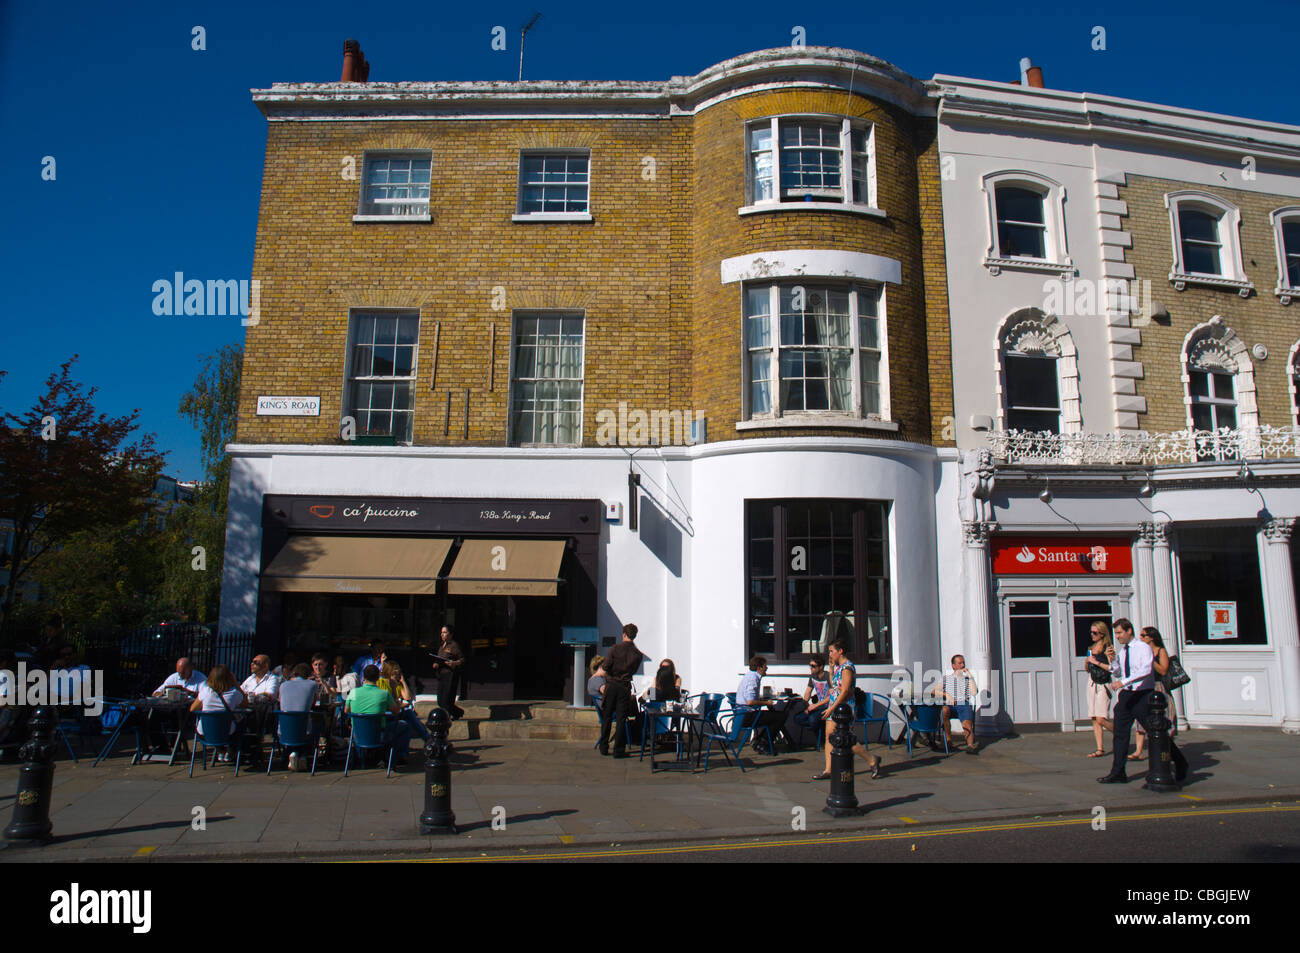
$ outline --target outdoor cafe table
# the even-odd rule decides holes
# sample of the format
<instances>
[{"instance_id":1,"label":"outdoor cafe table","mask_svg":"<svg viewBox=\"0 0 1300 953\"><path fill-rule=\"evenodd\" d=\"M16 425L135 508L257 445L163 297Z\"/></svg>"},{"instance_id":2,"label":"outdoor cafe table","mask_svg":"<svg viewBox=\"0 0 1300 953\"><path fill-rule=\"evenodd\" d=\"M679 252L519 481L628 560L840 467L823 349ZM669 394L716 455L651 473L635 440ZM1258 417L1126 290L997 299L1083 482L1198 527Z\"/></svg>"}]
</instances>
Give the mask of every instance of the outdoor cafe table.
<instances>
[{"instance_id":1,"label":"outdoor cafe table","mask_svg":"<svg viewBox=\"0 0 1300 953\"><path fill-rule=\"evenodd\" d=\"M702 750L704 717L702 712L669 707L657 708L643 708L643 732L648 732L647 742L649 746L652 773L659 767L667 769L696 769ZM658 726L660 718L671 719L672 727L667 731L681 733L684 729L686 741L684 757L680 755L672 761L660 760L657 764L655 757L655 741L658 734ZM692 749L695 753L694 764L691 758Z\"/></svg>"}]
</instances>

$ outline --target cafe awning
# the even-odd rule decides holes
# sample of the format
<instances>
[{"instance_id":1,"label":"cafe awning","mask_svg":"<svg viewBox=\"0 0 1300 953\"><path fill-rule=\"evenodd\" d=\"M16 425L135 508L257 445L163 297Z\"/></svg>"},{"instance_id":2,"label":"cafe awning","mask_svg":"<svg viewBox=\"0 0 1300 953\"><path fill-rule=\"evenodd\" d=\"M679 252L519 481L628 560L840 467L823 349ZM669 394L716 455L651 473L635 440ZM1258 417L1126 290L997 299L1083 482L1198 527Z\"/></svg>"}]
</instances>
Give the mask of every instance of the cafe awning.
<instances>
[{"instance_id":1,"label":"cafe awning","mask_svg":"<svg viewBox=\"0 0 1300 953\"><path fill-rule=\"evenodd\" d=\"M564 540L466 539L462 546L449 575L449 593L453 595L483 595L552 596L556 594L560 568L566 544Z\"/></svg>"},{"instance_id":2,"label":"cafe awning","mask_svg":"<svg viewBox=\"0 0 1300 953\"><path fill-rule=\"evenodd\" d=\"M285 592L372 593L399 594L435 594L440 571L452 544L452 539L402 537L293 536L262 573L263 586L269 590Z\"/></svg>"}]
</instances>

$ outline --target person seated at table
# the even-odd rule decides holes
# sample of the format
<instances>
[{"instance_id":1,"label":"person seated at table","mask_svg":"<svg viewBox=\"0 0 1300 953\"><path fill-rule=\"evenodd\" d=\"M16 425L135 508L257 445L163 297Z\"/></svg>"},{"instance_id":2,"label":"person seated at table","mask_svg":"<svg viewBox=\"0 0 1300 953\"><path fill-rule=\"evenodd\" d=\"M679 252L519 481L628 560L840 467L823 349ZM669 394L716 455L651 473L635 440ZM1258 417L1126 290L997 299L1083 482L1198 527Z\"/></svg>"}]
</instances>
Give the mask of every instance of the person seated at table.
<instances>
[{"instance_id":1,"label":"person seated at table","mask_svg":"<svg viewBox=\"0 0 1300 953\"><path fill-rule=\"evenodd\" d=\"M197 689L197 696L189 708L192 713L205 713L209 714L228 712L232 715L231 730L232 737L239 729L245 712L237 711L248 707L248 698L242 690L235 682L234 676L225 665L217 664L210 671L204 683ZM196 719L196 733L200 738L203 734L201 719ZM229 752L218 753L218 761L229 761Z\"/></svg>"},{"instance_id":2,"label":"person seated at table","mask_svg":"<svg viewBox=\"0 0 1300 953\"><path fill-rule=\"evenodd\" d=\"M952 748L950 721L954 716L960 721L965 737L967 754L978 754L981 746L975 741L974 730L975 704L979 696L979 690L973 677L965 667L964 657L959 654L952 657L952 671L943 677L939 693L944 701L940 719L948 747Z\"/></svg>"},{"instance_id":3,"label":"person seated at table","mask_svg":"<svg viewBox=\"0 0 1300 953\"><path fill-rule=\"evenodd\" d=\"M381 676L378 680L378 686L390 692L398 702L400 710L399 717L410 725L412 732L427 742L430 733L420 721L414 710L414 694L404 676L400 666L395 661L387 660L380 668Z\"/></svg>"},{"instance_id":4,"label":"person seated at table","mask_svg":"<svg viewBox=\"0 0 1300 953\"><path fill-rule=\"evenodd\" d=\"M320 690L320 686L312 677L312 668L306 663L298 663L292 671L291 677L280 684L278 694L280 710L288 712L307 712L312 709Z\"/></svg>"},{"instance_id":5,"label":"person seated at table","mask_svg":"<svg viewBox=\"0 0 1300 953\"><path fill-rule=\"evenodd\" d=\"M380 669L372 663L362 671L363 684L352 690L346 698L346 712L359 715L384 714L388 716L384 720L384 740L394 746L394 757L397 764L403 765L407 763L412 729L410 723L400 719L400 705L394 695L377 684L380 677Z\"/></svg>"},{"instance_id":6,"label":"person seated at table","mask_svg":"<svg viewBox=\"0 0 1300 953\"><path fill-rule=\"evenodd\" d=\"M736 693L736 708L761 708L770 709L775 700L761 698L761 682L767 670L767 663L764 657L756 655L749 660L749 670L742 678ZM792 741L784 732L784 712L763 710L752 724L752 747L759 753L775 754L766 747L769 733L774 743L781 738L791 751L795 747Z\"/></svg>"},{"instance_id":7,"label":"person seated at table","mask_svg":"<svg viewBox=\"0 0 1300 953\"><path fill-rule=\"evenodd\" d=\"M293 670L298 663L298 656L292 651L286 651L282 657L282 664L271 671L271 672L282 680L286 680L291 677Z\"/></svg>"},{"instance_id":8,"label":"person seated at table","mask_svg":"<svg viewBox=\"0 0 1300 953\"><path fill-rule=\"evenodd\" d=\"M596 655L589 664L589 677L586 688L587 693L595 707L599 710L603 707L603 695L606 682L606 673L603 667L604 660L603 656Z\"/></svg>"},{"instance_id":9,"label":"person seated at table","mask_svg":"<svg viewBox=\"0 0 1300 953\"><path fill-rule=\"evenodd\" d=\"M206 681L206 677L200 672L195 671L189 659L182 657L176 662L176 670L154 691L153 696L163 696L169 688L180 688L192 696L197 695L200 688Z\"/></svg>"},{"instance_id":10,"label":"person seated at table","mask_svg":"<svg viewBox=\"0 0 1300 953\"><path fill-rule=\"evenodd\" d=\"M364 669L370 665L375 665L378 669L384 660L385 652L385 645L382 640L376 639L369 643L369 654L362 656L355 661L352 667L352 671L360 680L364 678Z\"/></svg>"},{"instance_id":11,"label":"person seated at table","mask_svg":"<svg viewBox=\"0 0 1300 953\"><path fill-rule=\"evenodd\" d=\"M830 778L832 755L832 736L836 727L833 721L834 712L841 706L846 706L852 714L855 692L856 670L848 656L849 644L847 639L840 637L832 641L828 647L830 667L829 686L829 701L822 717L825 724L825 770L813 776L813 780L825 780ZM868 761L873 779L881 776L882 761L879 757L871 756L863 743L853 745L852 753Z\"/></svg>"},{"instance_id":12,"label":"person seated at table","mask_svg":"<svg viewBox=\"0 0 1300 953\"><path fill-rule=\"evenodd\" d=\"M681 678L676 674L675 665L671 659L664 659L659 666L652 687L654 700L661 702L672 702L680 700L681 692Z\"/></svg>"},{"instance_id":13,"label":"person seated at table","mask_svg":"<svg viewBox=\"0 0 1300 953\"><path fill-rule=\"evenodd\" d=\"M816 734L820 729L824 709L829 701L829 685L825 657L819 653L809 656L809 676L802 698L802 707L794 713L791 719L800 729L810 729Z\"/></svg>"},{"instance_id":14,"label":"person seated at table","mask_svg":"<svg viewBox=\"0 0 1300 953\"><path fill-rule=\"evenodd\" d=\"M332 701L338 694L336 678L331 674L331 666L327 657L322 653L317 652L312 657L309 677L318 687L318 699L323 702Z\"/></svg>"},{"instance_id":15,"label":"person seated at table","mask_svg":"<svg viewBox=\"0 0 1300 953\"><path fill-rule=\"evenodd\" d=\"M331 685L338 695L345 699L348 693L360 684L360 676L352 671L351 667L347 664L344 656L338 655L334 660L331 678Z\"/></svg>"},{"instance_id":16,"label":"person seated at table","mask_svg":"<svg viewBox=\"0 0 1300 953\"><path fill-rule=\"evenodd\" d=\"M282 679L279 675L270 672L269 667L270 660L268 655L260 654L254 657L250 663L250 675L243 682L240 687L244 694L251 698L258 696L264 696L273 699L277 697Z\"/></svg>"}]
</instances>

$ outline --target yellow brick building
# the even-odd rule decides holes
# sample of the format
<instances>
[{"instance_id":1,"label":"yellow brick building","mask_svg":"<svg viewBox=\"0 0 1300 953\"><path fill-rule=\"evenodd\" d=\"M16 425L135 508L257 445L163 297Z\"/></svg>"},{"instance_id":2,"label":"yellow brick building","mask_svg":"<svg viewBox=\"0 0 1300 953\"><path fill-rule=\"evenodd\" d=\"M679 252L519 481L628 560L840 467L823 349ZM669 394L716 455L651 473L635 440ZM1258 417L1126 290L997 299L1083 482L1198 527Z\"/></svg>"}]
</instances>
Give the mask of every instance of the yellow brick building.
<instances>
[{"instance_id":1,"label":"yellow brick building","mask_svg":"<svg viewBox=\"0 0 1300 953\"><path fill-rule=\"evenodd\" d=\"M636 621L646 655L673 658L691 688L730 691L751 654L770 657L774 676L794 677L837 635L884 679L899 660L937 652L934 493L953 459L950 354L935 100L923 84L880 59L850 50L801 47L751 53L667 82L301 83L253 91L269 128L253 275L260 285L260 311L247 333L234 469L223 625L256 627L265 643L356 653L376 635L399 645L414 663L444 622L461 629L471 694L552 697L574 691L569 643L611 640L625 622Z\"/></svg>"}]
</instances>

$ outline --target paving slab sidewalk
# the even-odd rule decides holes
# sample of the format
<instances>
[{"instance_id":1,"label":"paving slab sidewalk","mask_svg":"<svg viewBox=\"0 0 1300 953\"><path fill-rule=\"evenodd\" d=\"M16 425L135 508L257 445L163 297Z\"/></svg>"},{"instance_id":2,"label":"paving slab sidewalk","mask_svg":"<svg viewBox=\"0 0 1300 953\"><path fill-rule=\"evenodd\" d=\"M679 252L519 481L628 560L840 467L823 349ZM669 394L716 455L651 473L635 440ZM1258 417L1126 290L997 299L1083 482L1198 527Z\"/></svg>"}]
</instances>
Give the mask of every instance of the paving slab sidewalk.
<instances>
[{"instance_id":1,"label":"paving slab sidewalk","mask_svg":"<svg viewBox=\"0 0 1300 953\"><path fill-rule=\"evenodd\" d=\"M423 762L414 748L409 769L386 780L382 769L354 770L346 780L338 768L299 774L210 768L188 779L188 766L129 765L125 753L91 768L91 759L57 763L51 811L55 840L44 847L0 846L0 862L117 860L281 860L335 857L423 857L491 850L789 834L801 815L808 833L1007 820L1030 816L1091 818L1095 805L1113 812L1159 809L1192 810L1231 802L1300 802L1300 739L1270 728L1183 732L1178 739L1191 765L1191 776L1179 793L1157 793L1142 789L1143 767L1133 762L1128 785L1098 785L1095 779L1108 771L1111 759L1089 759L1091 732L1026 734L994 740L977 756L918 750L909 758L903 747L870 746L885 758L885 776L873 782L861 764L855 785L863 810L857 817L834 819L822 812L829 785L809 780L823 765L819 752L744 757L745 773L714 758L708 772L651 771L649 761L604 759L585 744L540 741L458 742L454 754L453 807L460 832L454 836L421 837L417 825L423 806ZM0 766L0 823L8 824L16 790L18 766ZM207 827L194 829L195 808L203 808Z\"/></svg>"}]
</instances>

